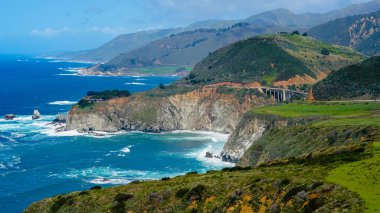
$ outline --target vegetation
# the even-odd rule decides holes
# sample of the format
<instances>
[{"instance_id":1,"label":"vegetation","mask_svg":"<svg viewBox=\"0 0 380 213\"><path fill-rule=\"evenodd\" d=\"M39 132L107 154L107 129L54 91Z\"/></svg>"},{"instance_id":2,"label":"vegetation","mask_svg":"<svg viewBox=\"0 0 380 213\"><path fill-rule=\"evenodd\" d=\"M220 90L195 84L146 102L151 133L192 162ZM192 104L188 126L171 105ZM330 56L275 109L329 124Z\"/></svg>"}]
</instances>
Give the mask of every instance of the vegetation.
<instances>
[{"instance_id":1,"label":"vegetation","mask_svg":"<svg viewBox=\"0 0 380 213\"><path fill-rule=\"evenodd\" d=\"M380 56L376 56L369 59L359 64L349 66L335 72L334 72L325 79L314 86L314 96L319 100L330 100L353 99L372 99L380 96Z\"/></svg>"},{"instance_id":2,"label":"vegetation","mask_svg":"<svg viewBox=\"0 0 380 213\"><path fill-rule=\"evenodd\" d=\"M376 189L380 189L380 179L379 181L380 173L380 142L378 142L373 144L374 147L373 152L374 157L370 159L367 159L352 163L343 165L331 171L327 177L327 181L337 183L359 194L364 199L366 208L366 212L380 212L380 195Z\"/></svg>"},{"instance_id":3,"label":"vegetation","mask_svg":"<svg viewBox=\"0 0 380 213\"><path fill-rule=\"evenodd\" d=\"M315 117L317 116L324 117L328 116L332 119L337 119L345 117L359 117L368 116L372 114L376 114L380 108L380 103L374 102L366 102L364 103L360 102L356 103L347 101L348 102L318 102L310 103L300 102L288 104L284 104L272 106L267 106L255 109L254 108L254 113L259 114L265 114L278 115L282 117L290 118L303 117Z\"/></svg>"},{"instance_id":4,"label":"vegetation","mask_svg":"<svg viewBox=\"0 0 380 213\"><path fill-rule=\"evenodd\" d=\"M196 65L189 76L177 82L179 84L185 84L200 85L218 82L254 82L254 81L269 85L276 81L287 80L297 75L302 76L308 75L314 78L321 72L329 73L327 72L361 61L364 57L354 52L348 48L333 46L316 40L311 38L295 34L281 34L277 35L266 35L252 38L238 42L218 50ZM330 57L323 57L320 52L325 47L330 53Z\"/></svg>"},{"instance_id":5,"label":"vegetation","mask_svg":"<svg viewBox=\"0 0 380 213\"><path fill-rule=\"evenodd\" d=\"M180 72L189 72L193 69L192 68L191 66L152 66L154 67L150 67L134 68L129 71L145 75L174 75L179 73Z\"/></svg>"},{"instance_id":6,"label":"vegetation","mask_svg":"<svg viewBox=\"0 0 380 213\"><path fill-rule=\"evenodd\" d=\"M91 91L87 92L87 97L83 99L82 99L76 104L81 108L91 108L95 103L99 101L103 101L115 98L129 97L132 94L127 90L105 90L107 91L95 92L96 91Z\"/></svg>"},{"instance_id":7,"label":"vegetation","mask_svg":"<svg viewBox=\"0 0 380 213\"><path fill-rule=\"evenodd\" d=\"M312 163L295 163L281 164L277 163L253 169L246 168L242 169L231 169L219 172L211 171L205 174L191 174L163 180L147 181L99 190L85 191L89 193L84 195L79 192L49 198L31 205L25 212L51 212L53 205L56 212L139 212L147 211L190 212L284 212L310 212L316 210L323 212L329 212L333 210L339 212L361 212L364 208L364 203L356 194L338 185L327 183L325 179L331 169L348 161L347 156L356 156L350 160L364 158L369 155L362 150L361 153L351 154L347 152L343 154L327 155L322 154L309 161ZM66 202L68 198L73 202ZM330 162L328 164L322 162Z\"/></svg>"}]
</instances>

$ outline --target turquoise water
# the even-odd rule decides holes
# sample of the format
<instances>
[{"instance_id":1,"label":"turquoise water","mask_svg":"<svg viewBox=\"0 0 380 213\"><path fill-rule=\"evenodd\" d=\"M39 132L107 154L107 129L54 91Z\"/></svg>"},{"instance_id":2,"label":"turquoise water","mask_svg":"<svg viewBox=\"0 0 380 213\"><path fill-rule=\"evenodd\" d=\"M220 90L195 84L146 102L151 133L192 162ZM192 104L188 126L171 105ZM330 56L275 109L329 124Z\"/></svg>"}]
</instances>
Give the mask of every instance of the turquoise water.
<instances>
[{"instance_id":1,"label":"turquoise water","mask_svg":"<svg viewBox=\"0 0 380 213\"><path fill-rule=\"evenodd\" d=\"M46 124L53 120L56 114L67 112L73 103L77 101L89 90L97 91L108 89L127 89L133 92L147 90L155 87L160 83L168 84L179 77L104 77L76 76L73 68L89 66L87 64L69 63L53 60L37 59L21 56L2 55L0 59L0 116L11 112L19 117L13 121L6 121L0 118L0 212L20 212L32 202L58 194L87 189L95 185L101 185L105 187L122 184L126 184L134 180L146 180L179 175L191 171L203 172L213 169L219 169L232 165L216 159L208 159L203 157L206 151L219 152L222 148L227 137L226 135L206 132L179 131L160 134L150 134L135 132L123 132L102 137L80 134L74 131L59 133L55 133L54 128ZM36 107L43 116L41 120L32 121L31 114Z\"/></svg>"}]
</instances>

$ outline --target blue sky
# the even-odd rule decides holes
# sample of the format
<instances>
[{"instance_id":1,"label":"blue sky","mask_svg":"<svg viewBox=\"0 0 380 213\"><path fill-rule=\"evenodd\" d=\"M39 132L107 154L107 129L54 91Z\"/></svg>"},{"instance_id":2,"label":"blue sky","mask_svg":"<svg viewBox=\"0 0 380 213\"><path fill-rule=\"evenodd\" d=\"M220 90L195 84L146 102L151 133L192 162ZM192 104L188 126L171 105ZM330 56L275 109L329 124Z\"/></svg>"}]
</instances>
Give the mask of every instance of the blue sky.
<instances>
[{"instance_id":1,"label":"blue sky","mask_svg":"<svg viewBox=\"0 0 380 213\"><path fill-rule=\"evenodd\" d=\"M181 0L1 0L0 11L0 53L43 53L47 52L72 51L94 48L110 40L120 34L134 32L141 30L185 26L194 22L209 19L239 19L271 9L286 8L298 13L309 12L325 12L347 6L356 3L369 2L369 0L189 0L185 1Z\"/></svg>"}]
</instances>

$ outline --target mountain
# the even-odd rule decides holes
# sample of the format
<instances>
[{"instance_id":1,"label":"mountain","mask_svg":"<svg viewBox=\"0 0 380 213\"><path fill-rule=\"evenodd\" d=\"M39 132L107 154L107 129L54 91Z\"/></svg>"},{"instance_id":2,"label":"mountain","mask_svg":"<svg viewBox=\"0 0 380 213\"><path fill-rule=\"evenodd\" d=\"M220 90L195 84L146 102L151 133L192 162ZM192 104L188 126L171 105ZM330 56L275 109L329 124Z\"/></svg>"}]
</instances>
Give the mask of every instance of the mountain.
<instances>
[{"instance_id":1,"label":"mountain","mask_svg":"<svg viewBox=\"0 0 380 213\"><path fill-rule=\"evenodd\" d=\"M332 73L327 78L320 82L315 85L313 89L315 98L319 100L333 100L356 99L369 99L376 98L380 97L380 56L376 56L362 62L362 63L349 66Z\"/></svg>"},{"instance_id":2,"label":"mountain","mask_svg":"<svg viewBox=\"0 0 380 213\"><path fill-rule=\"evenodd\" d=\"M287 87L291 85L300 86L306 84L313 84L327 76L332 71L363 61L364 57L348 48L330 45L308 37L297 35L264 35L237 42L212 53L196 65L189 75L169 85L157 88L117 102L113 105L107 102L101 102L93 107L92 103L74 107L70 112L66 128L71 130L76 129L80 131L118 131L124 129L143 131L166 131L182 129L202 128L203 130L230 132L236 124L224 119L236 120L246 110L253 105L267 103L266 96L256 91L243 90L247 85L265 85L281 87ZM241 93L222 89L217 89L227 83L242 89ZM327 55L320 54L324 48L331 53ZM202 87L211 87L203 91ZM231 109L232 105L237 109Z\"/></svg>"},{"instance_id":3,"label":"mountain","mask_svg":"<svg viewBox=\"0 0 380 213\"><path fill-rule=\"evenodd\" d=\"M375 55L380 54L380 9L378 12L362 15L352 16L335 20L315 27L309 30L309 35L329 43L341 45L349 46L367 55Z\"/></svg>"},{"instance_id":4,"label":"mountain","mask_svg":"<svg viewBox=\"0 0 380 213\"><path fill-rule=\"evenodd\" d=\"M161 30L156 30L142 31L135 33L128 34L124 34L119 36L107 43L98 48L94 49L95 50L82 51L78 53L68 53L60 55L59 57L82 61L106 62L117 56L121 53L130 51L141 47L152 41L162 38L178 31L180 29L159 29Z\"/></svg>"},{"instance_id":5,"label":"mountain","mask_svg":"<svg viewBox=\"0 0 380 213\"><path fill-rule=\"evenodd\" d=\"M308 84L312 84L328 75L332 71L346 66L361 61L364 57L348 48L340 46L333 46L309 37L292 34L280 34L276 35L264 35L240 41L226 47L222 48L211 54L195 66L189 77L180 80L189 84L196 82L207 83L213 83L226 81L231 82L258 82L269 85L282 86ZM327 55L321 54L322 49L328 49L331 54Z\"/></svg>"},{"instance_id":6,"label":"mountain","mask_svg":"<svg viewBox=\"0 0 380 213\"><path fill-rule=\"evenodd\" d=\"M243 21L254 25L267 26L275 26L288 27L294 29L304 30L335 19L354 15L363 14L374 12L380 9L380 0L376 0L367 3L359 4L355 4L345 8L331 11L326 13L310 13L296 14L288 10L284 9L277 9L269 11L264 12L260 14L254 15Z\"/></svg>"},{"instance_id":7,"label":"mountain","mask_svg":"<svg viewBox=\"0 0 380 213\"><path fill-rule=\"evenodd\" d=\"M141 48L120 55L116 57L100 67L100 68L108 71L127 70L131 68L147 67L152 66L162 66L175 65L182 66L184 65L191 66L195 64L212 52L222 47L237 41L244 39L260 34L269 33L275 31L275 29L269 28L261 28L250 25L246 23L238 23L228 28L218 30L212 29L201 29L193 31L184 32L151 42L151 43Z\"/></svg>"},{"instance_id":8,"label":"mountain","mask_svg":"<svg viewBox=\"0 0 380 213\"><path fill-rule=\"evenodd\" d=\"M117 56L122 53L127 53L150 44L150 42L164 38L174 34L201 29L222 29L237 23L242 22L251 24L258 32L267 33L272 33L280 31L304 30L337 18L340 18L352 15L369 13L380 10L380 0L376 0L368 3L353 5L344 9L336 10L322 14L307 13L303 14L295 14L289 10L281 9L272 10L255 15L242 20L209 20L197 22L186 27L182 28L145 31L122 35L118 37L106 44L94 50L86 51L85 53L72 55L63 55L62 57L74 60L92 61L105 62ZM212 48L208 51L211 52Z\"/></svg>"}]
</instances>

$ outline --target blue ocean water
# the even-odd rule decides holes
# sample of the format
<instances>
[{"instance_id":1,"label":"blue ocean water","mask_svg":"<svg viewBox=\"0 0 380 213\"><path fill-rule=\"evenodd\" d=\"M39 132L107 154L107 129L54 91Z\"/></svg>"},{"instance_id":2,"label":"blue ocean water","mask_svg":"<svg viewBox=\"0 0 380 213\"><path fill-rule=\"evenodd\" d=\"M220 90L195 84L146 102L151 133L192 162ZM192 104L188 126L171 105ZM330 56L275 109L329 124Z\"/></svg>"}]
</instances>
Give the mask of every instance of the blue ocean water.
<instances>
[{"instance_id":1,"label":"blue ocean water","mask_svg":"<svg viewBox=\"0 0 380 213\"><path fill-rule=\"evenodd\" d=\"M160 83L168 84L179 77L105 77L77 76L73 69L90 65L88 64L62 62L57 60L39 59L24 56L10 55L0 55L0 116L10 113L17 115L17 119L10 121L0 120L0 212L20 212L32 202L58 194L87 189L95 185L101 184L105 187L128 183L134 180L146 180L179 175L192 171L204 172L213 169L219 169L232 165L216 159L208 159L203 157L206 151L219 152L227 139L227 135L205 132L180 131L158 134L150 134L134 132L130 133L121 133L99 137L80 134L74 131L56 134L52 127L47 125L58 114L67 112L73 103L77 101L89 91L97 91L109 89L127 89L134 92L147 90L156 87ZM41 120L33 121L31 115L34 109L38 109L43 116Z\"/></svg>"}]
</instances>

